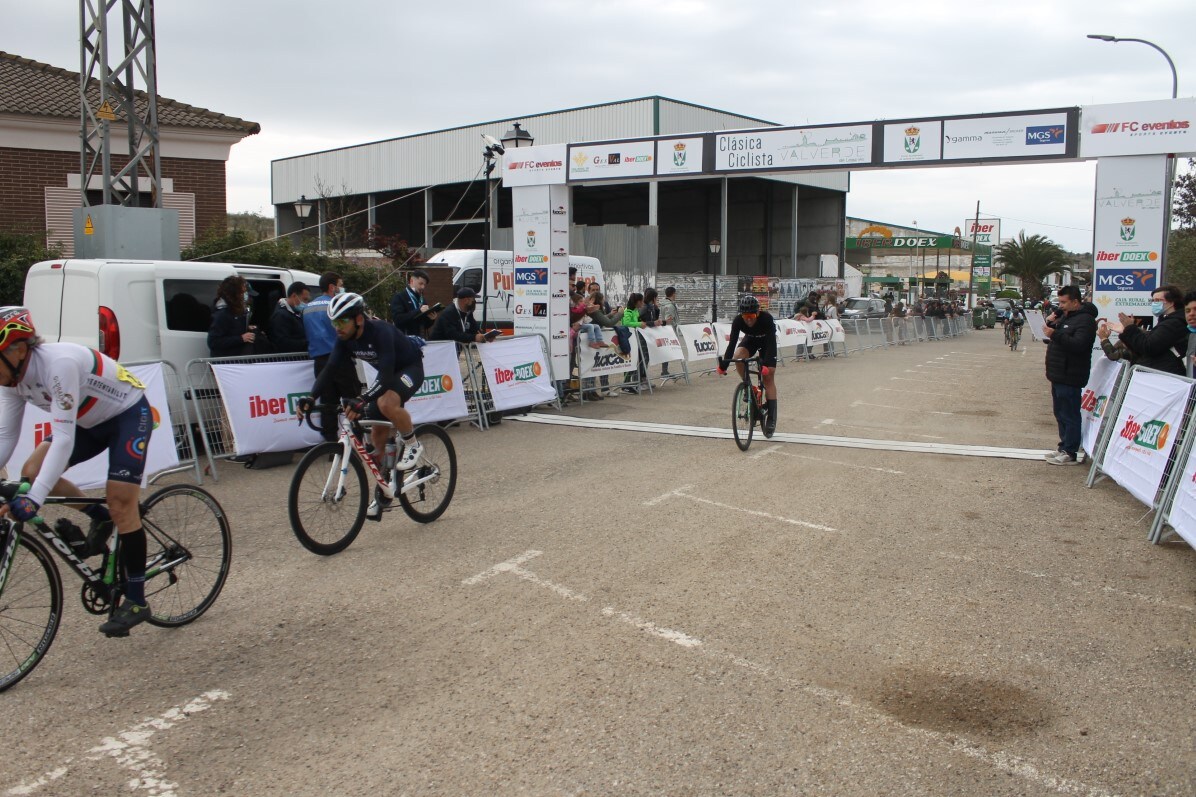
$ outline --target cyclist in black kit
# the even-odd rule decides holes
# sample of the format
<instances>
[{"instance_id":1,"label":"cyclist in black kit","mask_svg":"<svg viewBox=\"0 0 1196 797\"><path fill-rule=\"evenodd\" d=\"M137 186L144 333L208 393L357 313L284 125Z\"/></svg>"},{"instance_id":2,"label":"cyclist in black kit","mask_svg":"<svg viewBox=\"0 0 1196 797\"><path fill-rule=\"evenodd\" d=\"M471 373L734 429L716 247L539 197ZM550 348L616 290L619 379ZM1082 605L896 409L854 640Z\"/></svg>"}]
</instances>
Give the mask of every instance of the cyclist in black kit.
<instances>
[{"instance_id":1,"label":"cyclist in black kit","mask_svg":"<svg viewBox=\"0 0 1196 797\"><path fill-rule=\"evenodd\" d=\"M401 435L404 449L395 466L397 470L406 470L414 466L422 452L422 447L415 437L412 419L404 406L423 385L422 339L407 336L390 323L366 318L364 301L359 294L347 293L333 297L327 311L338 338L326 365L313 386L311 396L318 396L333 377L337 364L347 358L359 360L377 369L377 380L346 408L346 415L351 421L360 418L389 421ZM371 428L373 449L381 454L391 433L384 425ZM380 519L386 500L381 503L376 499L367 510L367 518ZM306 396L297 403L300 417L310 411L315 401Z\"/></svg>"},{"instance_id":2,"label":"cyclist in black kit","mask_svg":"<svg viewBox=\"0 0 1196 797\"><path fill-rule=\"evenodd\" d=\"M777 396L774 374L777 363L777 341L775 319L766 311L761 311L758 300L753 296L747 295L740 298L738 307L739 313L733 322L726 351L719 360L718 373L725 376L728 362L732 359L745 359L759 353L761 361L761 374L765 389L767 415L765 419L765 436L771 436L775 430L777 411ZM745 367L743 363L735 363L741 378Z\"/></svg>"}]
</instances>

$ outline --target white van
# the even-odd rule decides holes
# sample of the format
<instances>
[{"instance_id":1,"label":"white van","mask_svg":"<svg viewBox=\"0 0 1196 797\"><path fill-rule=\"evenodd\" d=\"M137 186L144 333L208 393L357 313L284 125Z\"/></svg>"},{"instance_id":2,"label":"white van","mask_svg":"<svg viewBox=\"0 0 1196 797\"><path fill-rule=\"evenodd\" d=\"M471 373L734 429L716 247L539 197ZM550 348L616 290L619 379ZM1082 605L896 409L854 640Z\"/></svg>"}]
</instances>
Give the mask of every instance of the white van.
<instances>
[{"instance_id":1,"label":"white van","mask_svg":"<svg viewBox=\"0 0 1196 797\"><path fill-rule=\"evenodd\" d=\"M514 287L514 267L512 250L489 250L488 255L488 283L485 299L479 298L478 305L474 312L475 319L482 320L482 301L489 299L490 303L486 311L487 326L508 329L513 327ZM468 287L476 291L481 297L483 277L483 250L475 249L445 250L430 258L422 267L448 267L452 269L453 292L462 287ZM569 254L568 265L577 269L576 279L584 280L587 285L595 281L606 290L601 263L597 258Z\"/></svg>"},{"instance_id":2,"label":"white van","mask_svg":"<svg viewBox=\"0 0 1196 797\"><path fill-rule=\"evenodd\" d=\"M266 330L269 318L291 282L298 280L310 286L313 295L318 294L318 274L265 266L200 262L67 259L40 262L31 267L25 281L24 304L29 308L39 335L49 342L73 342L92 347L123 362L168 361L185 381L187 361L208 356L207 336L219 282L236 273L245 278L257 295L251 299L251 323Z\"/></svg>"}]
</instances>

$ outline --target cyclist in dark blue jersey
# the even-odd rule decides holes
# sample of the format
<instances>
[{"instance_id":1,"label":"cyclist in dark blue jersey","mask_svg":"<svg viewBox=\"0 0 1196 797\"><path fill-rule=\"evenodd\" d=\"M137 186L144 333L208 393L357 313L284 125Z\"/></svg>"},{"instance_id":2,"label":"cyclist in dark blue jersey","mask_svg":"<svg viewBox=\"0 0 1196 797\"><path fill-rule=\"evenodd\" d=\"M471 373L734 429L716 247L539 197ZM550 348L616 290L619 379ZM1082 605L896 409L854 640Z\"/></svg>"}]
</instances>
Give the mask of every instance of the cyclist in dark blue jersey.
<instances>
[{"instance_id":1,"label":"cyclist in dark blue jersey","mask_svg":"<svg viewBox=\"0 0 1196 797\"><path fill-rule=\"evenodd\" d=\"M777 393L774 374L777 363L777 341L775 320L769 312L761 310L757 299L749 294L739 298L738 313L733 322L726 350L718 362L718 373L725 376L728 363L733 359L745 359L760 354L761 374L765 390L767 415L765 419L765 434L770 437L775 429L777 414ZM735 365L742 379L744 364L740 362Z\"/></svg>"},{"instance_id":2,"label":"cyclist in dark blue jersey","mask_svg":"<svg viewBox=\"0 0 1196 797\"><path fill-rule=\"evenodd\" d=\"M404 406L422 386L424 375L421 340L408 336L389 323L366 318L364 299L354 292L333 296L327 311L336 332L338 340L311 391L311 396L319 396L333 377L337 364L349 358L367 363L377 370L376 380L345 411L349 419L385 420L392 424L402 437L403 451L396 464L396 470L407 470L414 466L422 452L422 447L416 439L411 416ZM384 426L375 426L370 430L374 450L380 454L384 450L391 432ZM367 511L367 518L379 519L384 505L375 500ZM306 414L315 402L310 397L299 401L300 414Z\"/></svg>"}]
</instances>

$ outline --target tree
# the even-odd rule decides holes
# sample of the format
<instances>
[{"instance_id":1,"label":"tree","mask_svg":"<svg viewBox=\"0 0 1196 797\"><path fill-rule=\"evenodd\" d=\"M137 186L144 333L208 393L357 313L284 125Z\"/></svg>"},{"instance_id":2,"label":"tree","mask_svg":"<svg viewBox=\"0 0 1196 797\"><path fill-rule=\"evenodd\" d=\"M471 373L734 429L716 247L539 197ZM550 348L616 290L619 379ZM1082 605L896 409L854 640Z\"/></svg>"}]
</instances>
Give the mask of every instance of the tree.
<instances>
[{"instance_id":1,"label":"tree","mask_svg":"<svg viewBox=\"0 0 1196 797\"><path fill-rule=\"evenodd\" d=\"M324 249L335 253L342 259L348 258L350 250L361 248L365 235L365 217L361 200L350 194L348 183L342 183L339 194L317 175L315 179L316 192L325 218L322 222Z\"/></svg>"},{"instance_id":2,"label":"tree","mask_svg":"<svg viewBox=\"0 0 1196 797\"><path fill-rule=\"evenodd\" d=\"M56 249L47 247L44 235L0 232L0 306L11 305L20 305L23 301L23 293L26 274L31 266L38 262L61 257L61 252Z\"/></svg>"},{"instance_id":3,"label":"tree","mask_svg":"<svg viewBox=\"0 0 1196 797\"><path fill-rule=\"evenodd\" d=\"M226 227L230 232L244 230L256 240L263 240L274 236L274 219L257 213L247 212L226 214Z\"/></svg>"},{"instance_id":4,"label":"tree","mask_svg":"<svg viewBox=\"0 0 1196 797\"><path fill-rule=\"evenodd\" d=\"M1044 295L1043 285L1046 278L1054 274L1072 271L1071 261L1068 255L1059 245L1042 235L1026 236L1022 230L1016 239L999 244L994 251L997 260L1000 264L997 273L1016 277L1020 280L1024 297L1028 299L1041 299Z\"/></svg>"},{"instance_id":5,"label":"tree","mask_svg":"<svg viewBox=\"0 0 1196 797\"><path fill-rule=\"evenodd\" d=\"M1181 229L1196 229L1196 160L1189 158L1188 163L1188 173L1177 176L1173 192L1173 223L1177 223Z\"/></svg>"}]
</instances>

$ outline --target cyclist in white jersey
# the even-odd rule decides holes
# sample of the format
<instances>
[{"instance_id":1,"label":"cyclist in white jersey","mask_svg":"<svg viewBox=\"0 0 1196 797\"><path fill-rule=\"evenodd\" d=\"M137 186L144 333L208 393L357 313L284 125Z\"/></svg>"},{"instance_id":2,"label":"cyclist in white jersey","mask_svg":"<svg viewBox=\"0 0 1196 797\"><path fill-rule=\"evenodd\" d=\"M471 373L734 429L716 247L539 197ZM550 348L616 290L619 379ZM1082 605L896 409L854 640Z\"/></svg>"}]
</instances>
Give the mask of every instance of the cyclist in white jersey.
<instances>
[{"instance_id":1,"label":"cyclist in white jersey","mask_svg":"<svg viewBox=\"0 0 1196 797\"><path fill-rule=\"evenodd\" d=\"M21 469L21 479L33 481L29 491L0 508L0 517L11 513L19 522L35 518L47 496L83 497L82 491L61 476L69 467L108 450L109 469L106 487L107 506L90 505L80 508L92 518L91 542L106 539L113 522L121 536L121 561L125 575L125 600L100 630L110 636L122 636L150 615L144 592L146 539L139 512L141 481L154 422L143 384L116 361L94 350L72 343L44 343L37 335L28 309L21 307L0 307L0 466L8 464L19 439L26 404L31 404L51 414L51 435L39 445Z\"/></svg>"}]
</instances>

